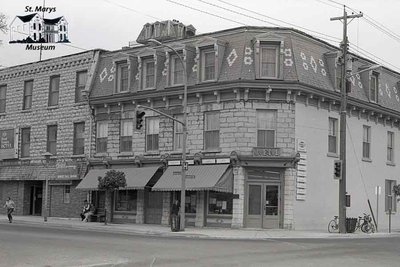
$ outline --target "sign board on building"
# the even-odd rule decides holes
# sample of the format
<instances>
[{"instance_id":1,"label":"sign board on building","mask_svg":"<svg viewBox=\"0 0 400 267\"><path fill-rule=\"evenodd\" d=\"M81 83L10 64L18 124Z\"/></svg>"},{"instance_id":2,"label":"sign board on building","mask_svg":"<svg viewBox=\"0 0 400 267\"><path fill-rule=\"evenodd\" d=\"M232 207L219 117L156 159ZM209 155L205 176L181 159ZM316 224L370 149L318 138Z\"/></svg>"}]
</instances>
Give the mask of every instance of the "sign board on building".
<instances>
[{"instance_id":1,"label":"sign board on building","mask_svg":"<svg viewBox=\"0 0 400 267\"><path fill-rule=\"evenodd\" d=\"M297 170L296 191L296 200L305 200L306 198L306 193L307 183L306 185L307 177L307 159L306 148L306 144L305 140L298 139L297 142L297 150L300 155L300 160L297 165Z\"/></svg>"},{"instance_id":2,"label":"sign board on building","mask_svg":"<svg viewBox=\"0 0 400 267\"><path fill-rule=\"evenodd\" d=\"M202 159L202 164L215 164L216 160L217 159Z\"/></svg>"},{"instance_id":3,"label":"sign board on building","mask_svg":"<svg viewBox=\"0 0 400 267\"><path fill-rule=\"evenodd\" d=\"M0 130L0 159L9 159L18 158L18 130L16 129L6 129L4 130Z\"/></svg>"},{"instance_id":4,"label":"sign board on building","mask_svg":"<svg viewBox=\"0 0 400 267\"><path fill-rule=\"evenodd\" d=\"M70 180L49 180L48 183L51 186L70 185L72 185L72 181Z\"/></svg>"},{"instance_id":5,"label":"sign board on building","mask_svg":"<svg viewBox=\"0 0 400 267\"><path fill-rule=\"evenodd\" d=\"M257 147L253 147L252 152L253 157L279 157L281 153L280 148L267 148Z\"/></svg>"}]
</instances>

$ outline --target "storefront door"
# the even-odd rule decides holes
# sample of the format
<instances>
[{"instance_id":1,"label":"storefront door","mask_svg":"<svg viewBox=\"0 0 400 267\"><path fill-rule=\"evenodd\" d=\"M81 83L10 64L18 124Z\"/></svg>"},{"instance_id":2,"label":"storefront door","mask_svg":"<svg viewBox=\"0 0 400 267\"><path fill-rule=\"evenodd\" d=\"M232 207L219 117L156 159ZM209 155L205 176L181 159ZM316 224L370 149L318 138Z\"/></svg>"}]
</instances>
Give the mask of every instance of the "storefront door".
<instances>
[{"instance_id":1,"label":"storefront door","mask_svg":"<svg viewBox=\"0 0 400 267\"><path fill-rule=\"evenodd\" d=\"M275 184L261 183L249 183L247 189L248 194L247 204L246 227L253 228L279 228L279 185Z\"/></svg>"},{"instance_id":2,"label":"storefront door","mask_svg":"<svg viewBox=\"0 0 400 267\"><path fill-rule=\"evenodd\" d=\"M42 197L43 190L42 186L33 185L31 188L30 210L30 212L31 215L36 215L40 216L42 211L42 203L43 195Z\"/></svg>"}]
</instances>

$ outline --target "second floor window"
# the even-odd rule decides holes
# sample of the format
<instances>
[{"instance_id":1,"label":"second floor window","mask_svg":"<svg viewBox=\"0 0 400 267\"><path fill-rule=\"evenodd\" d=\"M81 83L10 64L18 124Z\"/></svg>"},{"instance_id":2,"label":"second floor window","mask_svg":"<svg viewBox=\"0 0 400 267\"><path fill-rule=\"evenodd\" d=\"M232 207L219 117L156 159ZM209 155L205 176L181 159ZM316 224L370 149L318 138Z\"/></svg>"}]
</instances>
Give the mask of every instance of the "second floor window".
<instances>
[{"instance_id":1,"label":"second floor window","mask_svg":"<svg viewBox=\"0 0 400 267\"><path fill-rule=\"evenodd\" d=\"M5 85L1 85L0 88L0 113L5 113L6 109L6 96L7 86Z\"/></svg>"},{"instance_id":2,"label":"second floor window","mask_svg":"<svg viewBox=\"0 0 400 267\"><path fill-rule=\"evenodd\" d=\"M338 127L338 120L335 118L329 118L329 124L328 143L328 153L337 154L337 145Z\"/></svg>"},{"instance_id":3,"label":"second floor window","mask_svg":"<svg viewBox=\"0 0 400 267\"><path fill-rule=\"evenodd\" d=\"M118 63L117 66L117 85L116 92L124 92L128 91L129 88L128 87L128 65L125 61L124 63Z\"/></svg>"},{"instance_id":4,"label":"second floor window","mask_svg":"<svg viewBox=\"0 0 400 267\"><path fill-rule=\"evenodd\" d=\"M84 122L80 122L78 123L74 123L74 131L73 150L73 154L76 155L83 155L84 153L84 136L85 124Z\"/></svg>"},{"instance_id":5,"label":"second floor window","mask_svg":"<svg viewBox=\"0 0 400 267\"><path fill-rule=\"evenodd\" d=\"M174 57L171 57L172 64L171 65L171 71L170 76L171 74L170 84L173 85L179 85L183 84L183 76L184 74L182 62L180 60L177 56L172 56Z\"/></svg>"},{"instance_id":6,"label":"second floor window","mask_svg":"<svg viewBox=\"0 0 400 267\"><path fill-rule=\"evenodd\" d=\"M29 128L22 128L21 131L21 156L22 158L31 156L30 155L30 135L31 129Z\"/></svg>"},{"instance_id":7,"label":"second floor window","mask_svg":"<svg viewBox=\"0 0 400 267\"><path fill-rule=\"evenodd\" d=\"M49 125L47 128L47 152L51 153L52 155L56 155L57 137L57 125Z\"/></svg>"},{"instance_id":8,"label":"second floor window","mask_svg":"<svg viewBox=\"0 0 400 267\"><path fill-rule=\"evenodd\" d=\"M150 59L147 59L143 61L143 67L142 65L143 71L143 78L142 76L143 82L143 89L150 89L155 87L155 64L154 60Z\"/></svg>"},{"instance_id":9,"label":"second floor window","mask_svg":"<svg viewBox=\"0 0 400 267\"><path fill-rule=\"evenodd\" d=\"M370 97L370 101L375 102L377 102L378 94L378 90L379 86L378 81L378 75L375 73L373 73L370 78L370 89L369 93Z\"/></svg>"},{"instance_id":10,"label":"second floor window","mask_svg":"<svg viewBox=\"0 0 400 267\"><path fill-rule=\"evenodd\" d=\"M147 118L146 119L146 151L158 151L159 147L159 118L157 117L149 117Z\"/></svg>"},{"instance_id":11,"label":"second floor window","mask_svg":"<svg viewBox=\"0 0 400 267\"><path fill-rule=\"evenodd\" d=\"M262 45L260 48L260 78L277 78L278 76L278 55L279 55L278 51L279 51L277 46L271 45Z\"/></svg>"},{"instance_id":12,"label":"second floor window","mask_svg":"<svg viewBox=\"0 0 400 267\"><path fill-rule=\"evenodd\" d=\"M208 50L203 51L201 59L201 80L204 81L210 81L215 79L215 51L213 50L208 49Z\"/></svg>"},{"instance_id":13,"label":"second floor window","mask_svg":"<svg viewBox=\"0 0 400 267\"><path fill-rule=\"evenodd\" d=\"M205 115L204 137L204 147L206 150L209 149L218 149L220 145L220 115L219 111L217 112L206 112Z\"/></svg>"},{"instance_id":14,"label":"second floor window","mask_svg":"<svg viewBox=\"0 0 400 267\"><path fill-rule=\"evenodd\" d=\"M76 83L75 98L75 103L83 101L82 92L85 88L87 79L87 71L81 71L76 73Z\"/></svg>"},{"instance_id":15,"label":"second floor window","mask_svg":"<svg viewBox=\"0 0 400 267\"><path fill-rule=\"evenodd\" d=\"M97 129L96 148L96 152L99 153L103 153L107 152L107 148L108 130L108 123L106 122L101 121L97 123Z\"/></svg>"},{"instance_id":16,"label":"second floor window","mask_svg":"<svg viewBox=\"0 0 400 267\"><path fill-rule=\"evenodd\" d=\"M257 146L259 147L263 147L274 148L275 146L276 133L277 125L277 111L275 110L257 110Z\"/></svg>"},{"instance_id":17,"label":"second floor window","mask_svg":"<svg viewBox=\"0 0 400 267\"><path fill-rule=\"evenodd\" d=\"M366 159L370 159L370 154L371 136L371 127L363 125L363 158Z\"/></svg>"},{"instance_id":18,"label":"second floor window","mask_svg":"<svg viewBox=\"0 0 400 267\"><path fill-rule=\"evenodd\" d=\"M393 163L394 161L394 133L389 131L387 133L387 162Z\"/></svg>"},{"instance_id":19,"label":"second floor window","mask_svg":"<svg viewBox=\"0 0 400 267\"><path fill-rule=\"evenodd\" d=\"M24 83L24 87L23 104L23 110L27 110L31 109L32 105L32 100L33 84L33 80L29 80L31 81L25 81Z\"/></svg>"},{"instance_id":20,"label":"second floor window","mask_svg":"<svg viewBox=\"0 0 400 267\"><path fill-rule=\"evenodd\" d=\"M59 92L60 76L54 76L50 78L50 83L49 96L48 105L51 106L57 106L58 104L59 96Z\"/></svg>"},{"instance_id":21,"label":"second floor window","mask_svg":"<svg viewBox=\"0 0 400 267\"><path fill-rule=\"evenodd\" d=\"M174 145L174 150L178 150L182 149L183 141L183 126L182 124L175 121L174 122L174 141L173 139ZM179 114L181 115L176 115L174 116L177 120L182 121L183 121L183 115Z\"/></svg>"},{"instance_id":22,"label":"second floor window","mask_svg":"<svg viewBox=\"0 0 400 267\"><path fill-rule=\"evenodd\" d=\"M132 145L133 125L133 121L132 119L129 119L125 120L121 120L121 124L120 143L120 152L132 152Z\"/></svg>"}]
</instances>

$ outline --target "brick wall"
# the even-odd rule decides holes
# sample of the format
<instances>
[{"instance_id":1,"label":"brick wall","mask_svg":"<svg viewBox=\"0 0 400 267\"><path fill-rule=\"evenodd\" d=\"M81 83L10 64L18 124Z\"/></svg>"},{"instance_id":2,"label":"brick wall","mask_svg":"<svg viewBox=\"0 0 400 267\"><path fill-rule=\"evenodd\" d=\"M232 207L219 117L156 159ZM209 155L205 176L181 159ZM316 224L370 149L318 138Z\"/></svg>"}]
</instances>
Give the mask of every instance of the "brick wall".
<instances>
[{"instance_id":1,"label":"brick wall","mask_svg":"<svg viewBox=\"0 0 400 267\"><path fill-rule=\"evenodd\" d=\"M78 185L79 181L74 181L70 188L71 188L70 193L70 203L64 203L64 190L65 186L61 185L57 186L49 186L50 197L49 204L49 216L54 217L74 217L79 218L79 214L81 213L83 205L84 200L86 199L87 195L86 191L81 190L77 190L74 188Z\"/></svg>"}]
</instances>

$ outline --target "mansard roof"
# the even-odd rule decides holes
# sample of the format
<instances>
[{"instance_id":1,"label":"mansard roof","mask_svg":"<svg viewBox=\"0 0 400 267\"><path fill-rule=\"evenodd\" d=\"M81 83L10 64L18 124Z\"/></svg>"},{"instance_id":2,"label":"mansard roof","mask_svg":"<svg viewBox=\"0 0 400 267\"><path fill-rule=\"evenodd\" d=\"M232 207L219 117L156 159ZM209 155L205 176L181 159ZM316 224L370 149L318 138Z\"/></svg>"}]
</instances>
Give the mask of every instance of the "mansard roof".
<instances>
[{"instance_id":1,"label":"mansard roof","mask_svg":"<svg viewBox=\"0 0 400 267\"><path fill-rule=\"evenodd\" d=\"M172 46L179 44L185 44L188 74L188 88L203 84L199 80L197 64L202 46L214 45L220 63L216 81L206 84L214 85L223 82L243 81L269 84L284 83L291 84L298 83L325 93L337 93L335 82L335 76L336 62L340 49L330 44L295 29L283 28L251 27L242 27L199 35L184 39L176 40L166 43ZM130 93L134 93L139 91L137 84L139 79L138 60L141 51L150 48L156 50L171 51L162 47L150 47L145 45L127 49L104 53L100 60L90 98L105 97L114 95L114 87L116 71L115 57L128 59L131 76ZM282 75L277 79L258 79L256 74L257 70L256 59L259 43L268 42L279 44L281 57ZM394 110L400 112L399 86L400 74L387 68L382 67L376 71L379 75L378 101L370 104ZM358 100L369 102L369 79L363 79L363 75L358 74L351 77L352 89L348 96ZM160 70L157 76L157 84L156 91L161 91L168 87L168 82L165 74L168 70L168 63L165 56L157 58ZM353 73L357 73L362 69L376 63L356 55L351 56L358 58L353 64Z\"/></svg>"}]
</instances>

